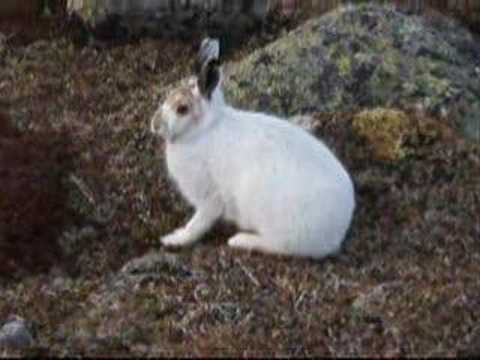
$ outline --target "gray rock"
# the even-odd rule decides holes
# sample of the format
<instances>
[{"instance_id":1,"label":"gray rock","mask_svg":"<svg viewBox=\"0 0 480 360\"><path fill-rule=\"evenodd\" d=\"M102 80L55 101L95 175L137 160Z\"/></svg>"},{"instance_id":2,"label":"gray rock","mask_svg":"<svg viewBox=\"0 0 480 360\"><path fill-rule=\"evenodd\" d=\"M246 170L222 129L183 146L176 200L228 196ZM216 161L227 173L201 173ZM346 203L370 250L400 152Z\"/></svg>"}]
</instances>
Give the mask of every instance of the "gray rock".
<instances>
[{"instance_id":1,"label":"gray rock","mask_svg":"<svg viewBox=\"0 0 480 360\"><path fill-rule=\"evenodd\" d=\"M100 288L98 292L92 294L90 301L97 303L99 308L107 308L118 303L118 299L127 294L130 295L146 285L161 282L176 283L180 281L194 281L205 277L203 273L191 270L178 254L165 253L153 251L143 256L130 260L116 273L109 276Z\"/></svg>"},{"instance_id":2,"label":"gray rock","mask_svg":"<svg viewBox=\"0 0 480 360\"><path fill-rule=\"evenodd\" d=\"M303 128L308 131L312 131L314 128L315 123L315 119L313 116L306 114L299 114L301 115L297 115L290 118L289 121L298 126Z\"/></svg>"},{"instance_id":3,"label":"gray rock","mask_svg":"<svg viewBox=\"0 0 480 360\"><path fill-rule=\"evenodd\" d=\"M166 274L172 276L188 277L193 274L179 261L178 257L174 254L152 252L139 258L133 259L123 266L121 273L125 275L134 276L157 275L164 275Z\"/></svg>"},{"instance_id":4,"label":"gray rock","mask_svg":"<svg viewBox=\"0 0 480 360\"><path fill-rule=\"evenodd\" d=\"M5 347L17 349L21 349L29 347L33 345L34 341L29 329L28 323L23 319L19 317L14 317L4 325L0 330L0 347Z\"/></svg>"},{"instance_id":5,"label":"gray rock","mask_svg":"<svg viewBox=\"0 0 480 360\"><path fill-rule=\"evenodd\" d=\"M87 226L82 228L76 227L72 227L65 231L59 239L59 243L61 246L65 254L70 255L77 253L79 248L80 248L93 239L95 239L98 234L97 230L91 226Z\"/></svg>"},{"instance_id":6,"label":"gray rock","mask_svg":"<svg viewBox=\"0 0 480 360\"><path fill-rule=\"evenodd\" d=\"M118 1L91 1L81 0L70 9L74 10L85 20L93 25L95 36L100 39L108 38L120 39L145 35L159 37L176 37L189 38L205 31L211 32L218 36L223 35L228 38L239 39L243 37L244 33L254 29L265 20L270 10L274 8L274 1L268 0L234 0L195 1L185 2L159 0L161 1L134 1L130 0Z\"/></svg>"},{"instance_id":7,"label":"gray rock","mask_svg":"<svg viewBox=\"0 0 480 360\"><path fill-rule=\"evenodd\" d=\"M417 103L422 103L428 112L435 115L444 114L464 135L480 140L480 76L477 70L480 64L480 42L469 31L453 20L439 16L433 20L417 16L409 16L390 7L370 4L340 8L319 18L313 19L266 47L256 51L240 63L233 65L225 86L226 98L239 107L270 112L290 117L294 115L314 112L353 111L366 107L409 107Z\"/></svg>"}]
</instances>

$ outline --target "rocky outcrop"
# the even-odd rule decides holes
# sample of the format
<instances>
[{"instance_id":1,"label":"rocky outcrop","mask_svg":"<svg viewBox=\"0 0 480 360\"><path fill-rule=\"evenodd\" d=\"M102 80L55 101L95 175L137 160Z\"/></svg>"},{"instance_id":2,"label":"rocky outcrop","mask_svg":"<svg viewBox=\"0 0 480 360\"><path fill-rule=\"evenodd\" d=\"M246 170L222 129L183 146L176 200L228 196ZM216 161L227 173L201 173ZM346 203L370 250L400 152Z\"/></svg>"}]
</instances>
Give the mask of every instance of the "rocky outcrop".
<instances>
[{"instance_id":1,"label":"rocky outcrop","mask_svg":"<svg viewBox=\"0 0 480 360\"><path fill-rule=\"evenodd\" d=\"M277 2L269 0L238 0L232 1L228 0L202 1L195 0L189 1L174 1L162 0L156 1L106 0L100 1L74 0L69 4L69 9L78 13L85 20L93 26L97 38L109 38L118 39L142 36L193 38L199 32L207 31L217 36L229 34L235 38L257 27L274 7Z\"/></svg>"},{"instance_id":2,"label":"rocky outcrop","mask_svg":"<svg viewBox=\"0 0 480 360\"><path fill-rule=\"evenodd\" d=\"M409 16L390 7L374 5L362 5L341 8L326 15L309 21L292 32L263 49L259 49L237 66L233 67L226 85L226 97L240 107L271 112L288 116L315 111L350 111L367 107L383 106L400 108L418 106L433 114L445 116L467 136L480 140L480 51L479 40L468 31L452 20L438 16L434 18L424 18L417 16Z\"/></svg>"}]
</instances>

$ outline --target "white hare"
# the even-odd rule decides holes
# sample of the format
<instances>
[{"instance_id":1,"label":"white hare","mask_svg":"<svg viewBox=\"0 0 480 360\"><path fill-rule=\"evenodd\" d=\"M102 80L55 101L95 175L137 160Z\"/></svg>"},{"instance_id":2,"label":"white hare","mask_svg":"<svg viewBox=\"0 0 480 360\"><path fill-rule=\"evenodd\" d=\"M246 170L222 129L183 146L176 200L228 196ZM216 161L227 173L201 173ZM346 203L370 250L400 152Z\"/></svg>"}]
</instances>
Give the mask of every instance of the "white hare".
<instances>
[{"instance_id":1,"label":"white hare","mask_svg":"<svg viewBox=\"0 0 480 360\"><path fill-rule=\"evenodd\" d=\"M329 149L308 132L284 120L266 114L239 110L225 104L221 88L221 71L219 63L219 45L217 40L205 39L202 44L196 69L196 74L186 86L178 88L171 92L151 120L151 131L164 137L166 141L166 158L169 172L177 184L182 194L195 209L195 214L187 225L162 238L161 242L167 246L178 246L189 245L198 240L221 218L236 224L240 232L228 240L228 244L232 247L269 253L319 258L338 252L351 222L355 205L353 185L348 173Z\"/></svg>"}]
</instances>

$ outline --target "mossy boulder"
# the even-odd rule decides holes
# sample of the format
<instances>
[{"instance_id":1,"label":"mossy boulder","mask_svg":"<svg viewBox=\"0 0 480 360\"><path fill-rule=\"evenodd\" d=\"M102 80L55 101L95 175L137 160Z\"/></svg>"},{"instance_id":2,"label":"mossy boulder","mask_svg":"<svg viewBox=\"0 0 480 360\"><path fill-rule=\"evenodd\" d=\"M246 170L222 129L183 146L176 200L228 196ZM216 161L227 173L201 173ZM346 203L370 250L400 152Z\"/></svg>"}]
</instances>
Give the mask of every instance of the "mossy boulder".
<instances>
[{"instance_id":1,"label":"mossy boulder","mask_svg":"<svg viewBox=\"0 0 480 360\"><path fill-rule=\"evenodd\" d=\"M313 112L353 111L367 107L400 107L420 106L431 114L447 116L455 127L468 137L480 139L480 42L470 32L454 21L437 15L427 18L407 15L388 6L367 4L340 8L319 18L313 19L266 47L258 50L239 64L234 64L230 70L226 84L226 97L236 105L245 108L271 112L287 116Z\"/></svg>"}]
</instances>

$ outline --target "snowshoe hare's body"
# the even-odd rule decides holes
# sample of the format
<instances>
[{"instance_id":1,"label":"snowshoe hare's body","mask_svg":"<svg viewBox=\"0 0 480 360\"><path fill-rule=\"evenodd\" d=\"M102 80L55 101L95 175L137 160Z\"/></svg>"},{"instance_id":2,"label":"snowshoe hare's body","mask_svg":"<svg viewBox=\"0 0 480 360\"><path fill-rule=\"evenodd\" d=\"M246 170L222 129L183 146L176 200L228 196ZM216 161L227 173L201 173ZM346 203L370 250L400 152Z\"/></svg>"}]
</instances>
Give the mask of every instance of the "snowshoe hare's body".
<instances>
[{"instance_id":1,"label":"snowshoe hare's body","mask_svg":"<svg viewBox=\"0 0 480 360\"><path fill-rule=\"evenodd\" d=\"M229 246L272 253L304 256L317 258L332 254L339 250L351 220L355 204L353 187L350 177L341 164L325 145L304 130L276 117L264 114L237 110L225 104L219 87L220 75L217 61L218 51L215 41L205 40L202 47L199 76L186 87L175 91L170 95L152 119L152 131L163 135L166 139L166 157L169 171L187 200L195 207L196 213L187 225L162 239L163 244L174 246L188 245L199 239L220 218L234 222L241 232L229 239Z\"/></svg>"}]
</instances>

